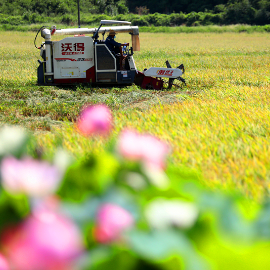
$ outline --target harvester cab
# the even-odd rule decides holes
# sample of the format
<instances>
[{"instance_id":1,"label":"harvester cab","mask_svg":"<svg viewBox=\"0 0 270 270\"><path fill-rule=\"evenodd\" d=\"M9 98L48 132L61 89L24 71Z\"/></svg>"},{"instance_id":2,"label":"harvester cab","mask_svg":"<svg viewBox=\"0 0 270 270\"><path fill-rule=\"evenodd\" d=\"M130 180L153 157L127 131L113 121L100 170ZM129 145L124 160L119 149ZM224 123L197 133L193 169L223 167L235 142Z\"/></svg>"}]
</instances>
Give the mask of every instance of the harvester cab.
<instances>
[{"instance_id":1,"label":"harvester cab","mask_svg":"<svg viewBox=\"0 0 270 270\"><path fill-rule=\"evenodd\" d=\"M39 31L45 40L38 49L40 49L40 55L43 60L38 60L39 64L37 71L37 81L39 85L65 85L81 83L88 83L96 85L104 85L104 84L121 86L122 85L130 85L134 83L143 88L155 89L159 90L164 88L164 80L160 78L167 78L169 83L168 88L172 86L175 79L185 82L181 76L184 70L181 65L177 68L172 68L168 62L167 68L149 68L143 72L137 71L133 56L134 51L140 51L139 31L138 26L131 26L131 23L126 21L101 20L99 28L86 28L56 29L55 26L49 29L43 27ZM113 53L105 43L104 36L111 31L117 33L130 33L132 41L132 47L127 43L121 44L119 54ZM58 41L51 41L52 35L64 35L68 36ZM107 26L116 24L118 26ZM103 35L103 39L98 38Z\"/></svg>"}]
</instances>

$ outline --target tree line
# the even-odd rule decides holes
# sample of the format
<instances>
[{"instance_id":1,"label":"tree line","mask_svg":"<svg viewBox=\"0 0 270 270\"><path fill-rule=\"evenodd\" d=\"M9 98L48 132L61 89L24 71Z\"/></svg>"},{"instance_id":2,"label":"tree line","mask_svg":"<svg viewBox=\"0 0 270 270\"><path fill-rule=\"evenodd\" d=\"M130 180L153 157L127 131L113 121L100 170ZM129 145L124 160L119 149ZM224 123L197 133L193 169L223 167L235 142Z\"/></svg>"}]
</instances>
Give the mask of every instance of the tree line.
<instances>
[{"instance_id":1,"label":"tree line","mask_svg":"<svg viewBox=\"0 0 270 270\"><path fill-rule=\"evenodd\" d=\"M270 0L175 0L158 0L158 6L155 0L80 0L80 7L81 13L88 17L92 15L102 14L113 17L118 16L128 18L135 24L148 26L149 25L203 25L216 24L220 25L233 24L249 24L261 25L270 24ZM63 17L63 20L72 21L77 12L77 0L49 0L45 1L33 0L1 0L0 5L0 20L7 17L4 15L13 16L21 16L24 20L28 20L32 23L36 20L41 21L43 17Z\"/></svg>"}]
</instances>

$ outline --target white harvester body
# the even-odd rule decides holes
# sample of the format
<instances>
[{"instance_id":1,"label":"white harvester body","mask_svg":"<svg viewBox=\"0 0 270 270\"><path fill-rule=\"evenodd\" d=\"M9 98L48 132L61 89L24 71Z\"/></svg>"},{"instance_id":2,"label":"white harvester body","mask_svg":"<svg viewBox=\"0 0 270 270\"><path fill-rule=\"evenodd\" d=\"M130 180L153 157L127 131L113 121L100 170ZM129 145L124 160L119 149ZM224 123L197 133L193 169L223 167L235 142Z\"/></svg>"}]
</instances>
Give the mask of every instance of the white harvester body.
<instances>
[{"instance_id":1,"label":"white harvester body","mask_svg":"<svg viewBox=\"0 0 270 270\"><path fill-rule=\"evenodd\" d=\"M54 73L54 80L63 80L71 78L86 78L86 71L90 69L90 68L94 66L94 54L92 38L90 37L85 37L68 37L61 40L57 42L53 42L53 49L54 55L53 59Z\"/></svg>"},{"instance_id":2,"label":"white harvester body","mask_svg":"<svg viewBox=\"0 0 270 270\"><path fill-rule=\"evenodd\" d=\"M42 28L41 35L46 41L40 47L40 54L44 61L39 60L38 75L38 84L45 85L54 85L82 83L101 84L126 85L130 85L134 83L144 88L163 89L163 84L160 79L162 77L172 79L181 77L182 71L178 68L175 69L170 67L164 68L153 67L146 70L142 73L137 70L133 56L133 51L139 51L140 47L138 26L131 26L130 22L122 21L101 20L99 28L85 28L57 29L54 26L51 30ZM132 40L132 48L127 42L124 50L121 46L120 51L120 56L109 50L105 43L104 35L112 30L118 33L127 33L131 34ZM51 41L51 35L73 35L57 41ZM109 24L125 24L120 26L101 26ZM149 79L143 80L148 77L156 77L151 79L149 84ZM99 40L99 35L103 35L103 40Z\"/></svg>"}]
</instances>

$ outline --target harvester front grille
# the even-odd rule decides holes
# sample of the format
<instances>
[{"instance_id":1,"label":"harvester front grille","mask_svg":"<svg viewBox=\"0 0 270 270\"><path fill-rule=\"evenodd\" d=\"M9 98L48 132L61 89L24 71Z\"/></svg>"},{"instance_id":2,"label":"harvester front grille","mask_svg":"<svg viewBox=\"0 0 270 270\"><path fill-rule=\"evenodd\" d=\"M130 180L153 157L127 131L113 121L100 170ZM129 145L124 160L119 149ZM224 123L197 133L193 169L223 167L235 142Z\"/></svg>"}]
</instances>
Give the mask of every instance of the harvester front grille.
<instances>
[{"instance_id":1,"label":"harvester front grille","mask_svg":"<svg viewBox=\"0 0 270 270\"><path fill-rule=\"evenodd\" d=\"M116 73L114 72L100 72L98 73L97 74L97 81L100 82L116 82Z\"/></svg>"}]
</instances>

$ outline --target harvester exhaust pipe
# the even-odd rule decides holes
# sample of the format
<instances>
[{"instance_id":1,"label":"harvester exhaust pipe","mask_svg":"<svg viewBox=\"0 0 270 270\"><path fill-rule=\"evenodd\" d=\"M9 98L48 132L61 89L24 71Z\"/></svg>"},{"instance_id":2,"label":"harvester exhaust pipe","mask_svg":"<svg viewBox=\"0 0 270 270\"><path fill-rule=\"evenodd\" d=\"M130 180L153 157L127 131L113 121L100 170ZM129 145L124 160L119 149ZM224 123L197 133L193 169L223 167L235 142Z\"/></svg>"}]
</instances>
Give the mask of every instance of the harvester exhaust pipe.
<instances>
[{"instance_id":1,"label":"harvester exhaust pipe","mask_svg":"<svg viewBox=\"0 0 270 270\"><path fill-rule=\"evenodd\" d=\"M51 50L51 31L48 29L43 29L41 32L41 36L45 39L46 53L46 73L52 73L52 67Z\"/></svg>"},{"instance_id":2,"label":"harvester exhaust pipe","mask_svg":"<svg viewBox=\"0 0 270 270\"><path fill-rule=\"evenodd\" d=\"M43 28L41 32L41 36L45 39L45 48L46 46L45 55L45 60L46 66L45 64L44 80L48 83L52 83L53 81L53 77L54 73L53 72L52 53L52 45L51 36L55 33L56 29L56 28L54 25L51 30L44 28Z\"/></svg>"}]
</instances>

